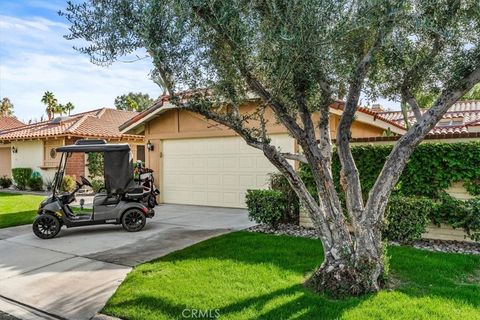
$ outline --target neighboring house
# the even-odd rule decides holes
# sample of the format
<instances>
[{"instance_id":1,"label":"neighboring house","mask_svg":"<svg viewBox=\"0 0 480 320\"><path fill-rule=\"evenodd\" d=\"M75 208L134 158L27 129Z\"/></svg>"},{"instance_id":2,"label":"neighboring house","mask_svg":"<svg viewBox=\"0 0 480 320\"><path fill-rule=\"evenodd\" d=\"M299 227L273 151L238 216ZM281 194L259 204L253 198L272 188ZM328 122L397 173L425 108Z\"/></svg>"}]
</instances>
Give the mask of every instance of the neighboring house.
<instances>
[{"instance_id":1,"label":"neighboring house","mask_svg":"<svg viewBox=\"0 0 480 320\"><path fill-rule=\"evenodd\" d=\"M144 134L147 147L146 164L155 171L156 183L160 189L160 201L166 203L235 207L244 208L246 189L263 188L267 187L268 175L276 170L260 151L249 146L231 130L194 113L178 109L168 102L168 98L163 98L150 108L135 116L120 127L122 132L132 134ZM369 109L359 108L352 129L353 137L383 136L387 132L391 134L402 134L406 131L401 125L377 115ZM264 117L268 120L267 127L273 143L281 148L283 152L298 152L298 145L283 126L278 124L271 110L267 110ZM331 135L335 137L336 129L344 104L337 102L330 107ZM253 112L259 104L258 100L253 99L240 108L242 113ZM318 121L318 115L314 115L314 119Z\"/></svg>"},{"instance_id":2,"label":"neighboring house","mask_svg":"<svg viewBox=\"0 0 480 320\"><path fill-rule=\"evenodd\" d=\"M52 181L60 160L60 155L56 153L54 149L60 146L72 144L79 139L104 139L111 143L128 143L131 147L134 160L139 159L144 160L144 137L140 135L124 134L119 131L118 126L137 114L136 112L122 111L107 108L103 108L69 116L58 117L52 120L40 122L2 131L0 135L0 146L8 146L8 156L0 153L0 162L9 166L8 171L12 168L28 167L40 173L45 181ZM68 162L66 174L78 177L79 175L87 176L86 165L86 154L74 154Z\"/></svg>"},{"instance_id":3,"label":"neighboring house","mask_svg":"<svg viewBox=\"0 0 480 320\"><path fill-rule=\"evenodd\" d=\"M11 177L11 148L10 144L0 144L0 177L6 176ZM0 116L0 136L4 131L19 127L24 126L24 123L18 120L17 118L9 116Z\"/></svg>"},{"instance_id":4,"label":"neighboring house","mask_svg":"<svg viewBox=\"0 0 480 320\"><path fill-rule=\"evenodd\" d=\"M471 101L459 101L453 105L429 134L426 140L447 140L451 142L455 140L480 140L480 100L475 101L469 100ZM377 114L382 117L395 122L401 126L405 126L404 118L401 111L383 111L380 109L376 109L378 110ZM412 112L408 112L408 120L411 125L417 122ZM427 111L426 110L422 110L422 114Z\"/></svg>"}]
</instances>

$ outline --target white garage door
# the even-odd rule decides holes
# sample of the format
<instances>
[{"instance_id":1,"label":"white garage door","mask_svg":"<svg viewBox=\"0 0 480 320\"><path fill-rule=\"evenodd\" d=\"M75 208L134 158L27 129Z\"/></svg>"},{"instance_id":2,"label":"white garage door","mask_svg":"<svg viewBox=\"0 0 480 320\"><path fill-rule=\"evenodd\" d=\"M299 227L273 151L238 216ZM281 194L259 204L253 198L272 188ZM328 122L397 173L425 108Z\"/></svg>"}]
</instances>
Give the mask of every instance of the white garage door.
<instances>
[{"instance_id":1,"label":"white garage door","mask_svg":"<svg viewBox=\"0 0 480 320\"><path fill-rule=\"evenodd\" d=\"M163 202L168 203L187 204L232 207L245 208L245 195L247 189L262 188L268 187L268 174L276 171L275 167L266 159L262 152L249 146L239 137L222 137L218 138L210 138L167 140L163 141ZM272 143L280 148L284 152L294 152L294 140L285 134L272 136Z\"/></svg>"}]
</instances>

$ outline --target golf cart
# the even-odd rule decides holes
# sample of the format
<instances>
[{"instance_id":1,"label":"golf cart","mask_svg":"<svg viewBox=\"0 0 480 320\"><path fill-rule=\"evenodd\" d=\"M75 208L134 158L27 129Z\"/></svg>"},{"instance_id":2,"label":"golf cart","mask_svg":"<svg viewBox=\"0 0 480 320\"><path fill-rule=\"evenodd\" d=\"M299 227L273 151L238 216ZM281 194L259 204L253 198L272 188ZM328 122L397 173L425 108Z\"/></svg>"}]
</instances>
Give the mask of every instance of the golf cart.
<instances>
[{"instance_id":1,"label":"golf cart","mask_svg":"<svg viewBox=\"0 0 480 320\"><path fill-rule=\"evenodd\" d=\"M146 222L146 218L153 218L154 210L141 203L143 195L143 187L135 184L133 178L133 167L129 144L108 144L103 140L79 140L73 145L69 145L56 148L56 152L61 152L60 163L53 183L52 194L39 205L38 215L33 224L33 231L38 238L47 239L55 237L64 224L67 228L103 224L121 224L126 231L133 232L142 230ZM60 192L65 170L68 160L74 153L90 153L92 152L104 153L104 171L105 187L93 197L93 212L84 212L80 213L74 212L69 205L75 201L75 194L85 186L92 187L91 181L80 175L80 182L76 180L76 188L71 192ZM84 204L81 202L82 210Z\"/></svg>"}]
</instances>

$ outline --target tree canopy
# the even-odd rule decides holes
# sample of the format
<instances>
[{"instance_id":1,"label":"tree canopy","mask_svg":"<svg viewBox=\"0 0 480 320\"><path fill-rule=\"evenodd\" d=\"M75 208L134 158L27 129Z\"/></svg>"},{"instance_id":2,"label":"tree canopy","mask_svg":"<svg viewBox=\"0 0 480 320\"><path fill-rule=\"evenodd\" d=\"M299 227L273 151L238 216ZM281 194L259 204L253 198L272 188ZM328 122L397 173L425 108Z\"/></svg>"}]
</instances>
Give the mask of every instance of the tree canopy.
<instances>
[{"instance_id":1,"label":"tree canopy","mask_svg":"<svg viewBox=\"0 0 480 320\"><path fill-rule=\"evenodd\" d=\"M169 101L178 108L196 112L233 130L251 146L260 150L286 178L299 197L318 231L325 253L324 263L306 283L313 288L338 294L358 294L379 290L384 263L381 227L388 199L413 150L443 116L450 106L467 93L480 79L480 2L476 0L247 0L113 0L109 1L92 0L79 4L70 3L63 14L70 23L70 33L66 38L87 40L87 44L76 49L90 56L92 62L106 66L121 57L144 49L152 57L154 72L170 97ZM362 93L372 100L382 97L399 101L411 108L418 120L396 143L368 195L367 199L363 198L359 176L350 148L351 129ZM336 131L336 146L341 165L341 184L345 192L346 211L342 208L339 196L335 189L331 171L332 143L330 135L329 108L334 100L345 97L343 112ZM286 154L272 144L263 114L269 107L302 149L302 154ZM301 177L286 159L293 159L304 162L311 168L317 194L311 195ZM424 92L434 93L435 98L428 112L421 114L418 98ZM240 108L252 96L262 102L254 112L245 115ZM346 220L348 215L355 237L350 236ZM315 124L311 117L314 112L320 114L320 120Z\"/></svg>"},{"instance_id":2,"label":"tree canopy","mask_svg":"<svg viewBox=\"0 0 480 320\"><path fill-rule=\"evenodd\" d=\"M1 102L0 109L0 115L5 116L12 116L13 114L13 109L14 105L13 104L8 97L4 97Z\"/></svg>"},{"instance_id":3,"label":"tree canopy","mask_svg":"<svg viewBox=\"0 0 480 320\"><path fill-rule=\"evenodd\" d=\"M141 93L140 92L136 93L131 92L126 94L116 97L114 104L116 109L120 110L137 111L142 111L153 105L153 103L156 101L147 94Z\"/></svg>"}]
</instances>

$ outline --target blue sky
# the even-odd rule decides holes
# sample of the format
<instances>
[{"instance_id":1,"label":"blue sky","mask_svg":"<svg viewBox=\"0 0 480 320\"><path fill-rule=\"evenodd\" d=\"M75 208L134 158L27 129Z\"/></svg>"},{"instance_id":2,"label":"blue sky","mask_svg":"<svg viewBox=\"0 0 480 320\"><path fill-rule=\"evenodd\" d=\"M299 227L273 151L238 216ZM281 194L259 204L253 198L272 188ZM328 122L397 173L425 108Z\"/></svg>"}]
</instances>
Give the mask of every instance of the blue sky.
<instances>
[{"instance_id":1,"label":"blue sky","mask_svg":"<svg viewBox=\"0 0 480 320\"><path fill-rule=\"evenodd\" d=\"M9 97L14 105L14 113L18 118L26 121L33 118L39 119L44 113L45 106L39 101L46 90L52 91L61 103L73 102L76 107L74 113L101 107L112 107L116 96L132 91L148 93L153 97L160 95L162 91L148 78L152 62L146 59L132 63L118 62L109 67L102 67L92 64L87 56L76 52L72 47L74 43L63 38L68 32L66 21L56 13L66 7L66 1L46 0L0 0L0 97Z\"/></svg>"},{"instance_id":2,"label":"blue sky","mask_svg":"<svg viewBox=\"0 0 480 320\"><path fill-rule=\"evenodd\" d=\"M58 16L57 12L66 7L66 0L0 0L0 98L9 97L14 105L14 113L20 120L39 119L44 114L45 106L39 101L45 91L52 91L60 103L72 102L76 106L74 113L102 107L112 107L116 96L130 92L144 92L153 97L160 96L161 90L148 78L152 63L148 58L131 63L132 58L125 57L122 62L117 62L108 67L102 67L92 64L87 56L76 52L72 47L75 43L62 38L68 31L68 25L63 17ZM396 108L396 103L382 100L378 101L387 107Z\"/></svg>"}]
</instances>

